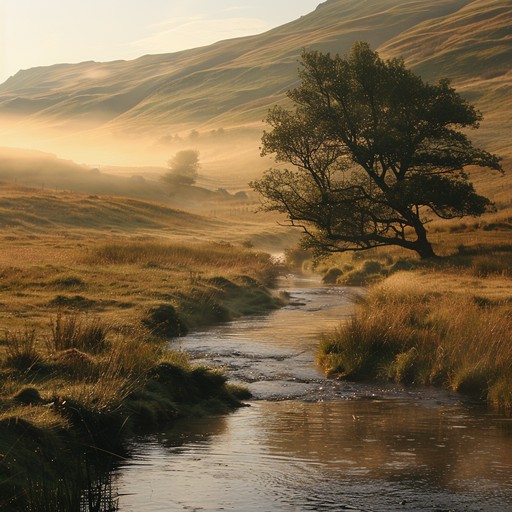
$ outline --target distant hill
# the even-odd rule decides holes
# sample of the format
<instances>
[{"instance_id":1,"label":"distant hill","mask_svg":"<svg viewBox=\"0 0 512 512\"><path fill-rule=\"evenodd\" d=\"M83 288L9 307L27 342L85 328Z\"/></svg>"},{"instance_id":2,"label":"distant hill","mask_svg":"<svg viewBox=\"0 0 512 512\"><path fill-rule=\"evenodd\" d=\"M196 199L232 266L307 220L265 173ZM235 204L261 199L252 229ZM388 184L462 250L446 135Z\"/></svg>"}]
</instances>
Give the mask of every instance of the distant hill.
<instances>
[{"instance_id":1,"label":"distant hill","mask_svg":"<svg viewBox=\"0 0 512 512\"><path fill-rule=\"evenodd\" d=\"M275 219L264 216L255 220L254 213L247 213L244 205L223 203L217 205L219 216L192 213L153 201L116 195L81 194L70 190L28 187L23 185L4 183L0 182L0 244L10 244L29 239L44 239L49 246L64 238L82 243L93 238L128 238L144 240L151 238L184 240L196 242L213 241L224 244L247 245L273 253L283 251L285 247L295 244L299 234L292 230L283 229L275 231Z\"/></svg>"},{"instance_id":2,"label":"distant hill","mask_svg":"<svg viewBox=\"0 0 512 512\"><path fill-rule=\"evenodd\" d=\"M0 140L5 145L17 145L17 141L33 137L36 147L78 156L83 161L122 160L155 164L184 147L198 147L202 152L205 172L244 182L269 164L259 160L258 147L264 117L269 107L284 100L286 91L297 81L297 60L302 48L342 53L347 52L356 40L366 40L385 57L403 55L407 63L428 80L446 77L485 113L485 121L475 137L489 149L512 158L509 139L512 128L512 0L327 0L306 16L260 35L224 41L206 47L169 54L144 56L135 60L100 63L61 64L20 71L0 86L0 118L6 121L0 128Z\"/></svg>"},{"instance_id":3,"label":"distant hill","mask_svg":"<svg viewBox=\"0 0 512 512\"><path fill-rule=\"evenodd\" d=\"M175 208L181 208L191 211L206 211L213 208L232 208L235 203L248 204L244 191L229 190L219 187L215 188L215 184L210 180L197 179L204 181L201 185L176 187L163 183L159 178L169 170L157 167L135 168L92 167L78 164L70 160L65 160L48 153L0 147L0 185L18 185L28 187L37 191L66 192L74 192L82 194L120 196L150 200Z\"/></svg>"},{"instance_id":4,"label":"distant hill","mask_svg":"<svg viewBox=\"0 0 512 512\"><path fill-rule=\"evenodd\" d=\"M0 223L3 227L3 234L24 235L28 233L54 235L61 235L66 232L83 233L88 230L103 232L104 237L114 233L156 233L160 236L186 235L207 230L212 231L223 226L222 222L174 209L152 202L131 198L112 196L85 195L67 191L37 190L25 186L0 184Z\"/></svg>"}]
</instances>

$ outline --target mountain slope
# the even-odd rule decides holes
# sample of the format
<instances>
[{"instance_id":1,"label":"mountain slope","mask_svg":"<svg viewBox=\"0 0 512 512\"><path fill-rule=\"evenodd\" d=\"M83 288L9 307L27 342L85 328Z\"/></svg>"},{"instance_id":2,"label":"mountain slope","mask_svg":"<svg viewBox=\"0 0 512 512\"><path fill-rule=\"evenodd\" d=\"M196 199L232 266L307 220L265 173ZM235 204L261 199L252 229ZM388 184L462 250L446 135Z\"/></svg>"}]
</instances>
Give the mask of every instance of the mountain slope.
<instances>
[{"instance_id":1,"label":"mountain slope","mask_svg":"<svg viewBox=\"0 0 512 512\"><path fill-rule=\"evenodd\" d=\"M124 126L137 123L139 127L158 124L194 124L210 122L218 116L229 121L229 113L237 112L243 120L251 119L251 111L256 110L258 121L268 105L279 100L295 79L298 56L302 47L313 47L323 50L345 52L356 39L368 40L374 48L434 15L451 14L459 8L468 4L468 0L440 0L434 9L424 0L409 1L387 0L364 2L353 0L332 0L321 5L312 13L298 20L261 35L225 41L203 48L164 55L146 56L130 62L120 61L108 63L87 62L75 65L59 65L22 71L0 86L0 108L2 112L30 114L59 122L71 120L92 122L100 124L112 120Z\"/></svg>"},{"instance_id":2,"label":"mountain slope","mask_svg":"<svg viewBox=\"0 0 512 512\"><path fill-rule=\"evenodd\" d=\"M0 130L0 135L10 142L22 130L25 135L33 130L44 136L50 128L62 129L68 143L73 132L87 130L87 143L109 144L130 136L130 145L140 143L145 147L172 133L182 133L194 129L202 133L216 128L253 130L254 145L244 145L257 159L257 138L263 126L261 121L269 107L284 100L285 92L296 82L298 57L302 48L345 53L356 40L365 40L387 57L403 55L408 63L428 81L446 76L486 113L486 120L478 137L489 144L489 149L511 153L504 131L509 128L512 111L512 79L509 64L512 60L512 1L504 0L327 0L311 13L297 20L260 35L219 42L210 46L170 54L145 56L135 60L104 63L91 62L36 68L19 72L0 86L0 116L9 121L9 128ZM216 156L222 160L217 169L229 167L231 159L221 153L233 149L233 141L216 141ZM169 151L175 147L152 148L153 155ZM105 134L114 135L114 139L105 140ZM196 139L186 144L201 145ZM213 149L207 156L213 158Z\"/></svg>"}]
</instances>

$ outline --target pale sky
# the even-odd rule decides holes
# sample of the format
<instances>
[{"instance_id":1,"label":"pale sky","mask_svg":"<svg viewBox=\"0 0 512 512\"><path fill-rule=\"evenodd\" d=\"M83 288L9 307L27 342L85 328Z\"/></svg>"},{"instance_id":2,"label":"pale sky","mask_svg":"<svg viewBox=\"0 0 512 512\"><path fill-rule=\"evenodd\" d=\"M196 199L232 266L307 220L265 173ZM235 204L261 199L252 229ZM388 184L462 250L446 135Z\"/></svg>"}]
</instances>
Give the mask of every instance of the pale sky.
<instances>
[{"instance_id":1,"label":"pale sky","mask_svg":"<svg viewBox=\"0 0 512 512\"><path fill-rule=\"evenodd\" d=\"M20 69L59 63L74 63L88 60L105 61L120 59L132 59L147 54L164 53L202 46L221 40L260 33L298 18L314 10L321 0L0 0L0 84Z\"/></svg>"}]
</instances>

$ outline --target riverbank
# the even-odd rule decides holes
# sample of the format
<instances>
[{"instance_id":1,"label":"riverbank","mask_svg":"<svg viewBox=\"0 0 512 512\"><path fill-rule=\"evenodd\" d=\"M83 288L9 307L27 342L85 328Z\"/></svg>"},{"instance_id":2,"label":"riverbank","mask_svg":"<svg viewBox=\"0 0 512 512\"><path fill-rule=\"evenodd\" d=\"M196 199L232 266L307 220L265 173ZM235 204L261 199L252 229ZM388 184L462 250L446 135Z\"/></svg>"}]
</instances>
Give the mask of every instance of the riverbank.
<instances>
[{"instance_id":1,"label":"riverbank","mask_svg":"<svg viewBox=\"0 0 512 512\"><path fill-rule=\"evenodd\" d=\"M280 287L290 294L290 303L270 314L241 318L231 323L193 332L181 340L182 346L194 361L225 368L230 381L244 382L254 395L250 405L227 415L184 419L152 436L136 439L131 456L115 472L115 491L119 496L119 508L124 512L167 510L248 510L259 512L319 509L332 512L344 509L389 511L430 512L437 510L500 512L507 509L512 497L511 466L512 441L510 423L504 415L494 413L470 397L438 389L371 382L357 383L324 378L314 363L319 334L337 326L342 318L349 319L353 311L354 288L323 286L316 275L300 275L280 279Z\"/></svg>"},{"instance_id":2,"label":"riverbank","mask_svg":"<svg viewBox=\"0 0 512 512\"><path fill-rule=\"evenodd\" d=\"M269 256L226 244L179 244L152 240L142 241L131 240L95 241L81 245L61 239L58 244L35 244L27 241L14 244L2 254L0 295L2 329L0 348L0 509L5 510L78 510L82 499L104 499L101 465L106 460L124 455L126 437L137 431L154 428L184 415L226 412L239 406L245 390L228 385L222 373L202 367L193 367L184 354L169 348L168 338L182 336L190 329L272 309L281 302L267 290L279 272ZM115 510L107 504L97 510Z\"/></svg>"},{"instance_id":3,"label":"riverbank","mask_svg":"<svg viewBox=\"0 0 512 512\"><path fill-rule=\"evenodd\" d=\"M350 380L385 380L414 385L434 385L477 396L497 409L511 411L512 404L512 291L509 267L498 268L499 260L490 255L485 266L484 257L469 266L454 265L454 261L440 261L427 268L395 273L369 288L368 292L357 306L354 317L323 337L319 350L318 361L328 376Z\"/></svg>"}]
</instances>

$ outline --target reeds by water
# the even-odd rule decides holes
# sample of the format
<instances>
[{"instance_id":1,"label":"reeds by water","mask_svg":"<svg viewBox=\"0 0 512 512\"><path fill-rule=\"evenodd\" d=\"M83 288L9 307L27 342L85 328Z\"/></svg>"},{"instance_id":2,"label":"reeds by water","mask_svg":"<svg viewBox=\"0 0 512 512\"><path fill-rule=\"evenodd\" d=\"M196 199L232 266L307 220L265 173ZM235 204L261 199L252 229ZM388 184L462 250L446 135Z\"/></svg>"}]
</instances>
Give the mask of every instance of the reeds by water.
<instances>
[{"instance_id":1,"label":"reeds by water","mask_svg":"<svg viewBox=\"0 0 512 512\"><path fill-rule=\"evenodd\" d=\"M318 359L328 374L350 379L386 379L409 384L442 385L453 390L472 393L484 398L497 407L505 409L512 409L512 301L502 298L490 299L478 294L479 290L476 280L472 289L452 291L435 287L435 273L430 275L431 285L426 287L424 278L416 281L412 273L401 273L393 276L372 288L358 307L354 318L323 338Z\"/></svg>"}]
</instances>

